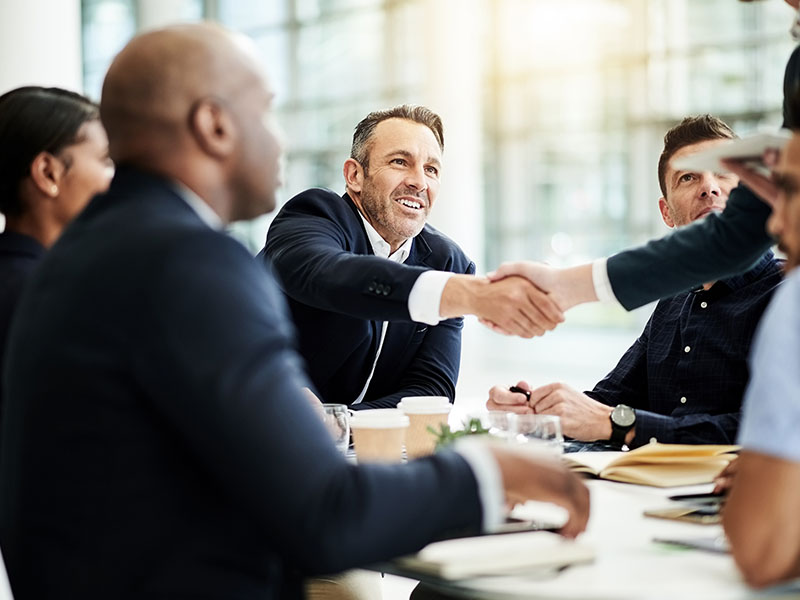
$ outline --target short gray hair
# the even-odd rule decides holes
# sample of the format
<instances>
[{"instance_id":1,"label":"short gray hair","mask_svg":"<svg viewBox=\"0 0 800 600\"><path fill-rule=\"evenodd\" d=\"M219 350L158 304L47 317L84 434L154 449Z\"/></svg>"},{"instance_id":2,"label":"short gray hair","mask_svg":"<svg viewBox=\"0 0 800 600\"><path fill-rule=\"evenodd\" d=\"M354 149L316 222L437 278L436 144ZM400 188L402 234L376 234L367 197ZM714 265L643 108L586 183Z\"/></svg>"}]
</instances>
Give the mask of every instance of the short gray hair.
<instances>
[{"instance_id":1,"label":"short gray hair","mask_svg":"<svg viewBox=\"0 0 800 600\"><path fill-rule=\"evenodd\" d=\"M442 120L437 114L424 106L405 104L388 109L371 112L359 122L355 129L351 150L351 157L362 165L365 170L368 168L369 144L371 138L377 125L382 121L393 118L405 119L419 123L428 127L432 132L442 151L444 151L444 137Z\"/></svg>"}]
</instances>

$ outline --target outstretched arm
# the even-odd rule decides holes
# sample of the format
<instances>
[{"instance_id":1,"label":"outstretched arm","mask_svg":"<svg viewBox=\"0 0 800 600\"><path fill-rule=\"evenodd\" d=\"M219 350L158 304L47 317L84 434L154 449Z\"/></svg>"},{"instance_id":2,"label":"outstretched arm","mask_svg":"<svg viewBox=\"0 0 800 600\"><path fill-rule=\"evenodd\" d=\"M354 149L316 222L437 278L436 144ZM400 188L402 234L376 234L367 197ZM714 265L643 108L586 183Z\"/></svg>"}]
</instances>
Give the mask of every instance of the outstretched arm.
<instances>
[{"instance_id":1,"label":"outstretched arm","mask_svg":"<svg viewBox=\"0 0 800 600\"><path fill-rule=\"evenodd\" d=\"M621 252L609 258L606 263L586 264L568 268L554 268L540 263L524 262L504 264L490 277L495 280L512 275L526 276L539 288L551 294L561 309L566 310L578 304L599 300L602 275L606 275L613 295L624 308L631 310L652 301L668 297L701 284L746 271L770 248L774 241L766 232L766 223L772 209L744 186L739 186L731 194L723 214L711 214L703 220L685 227L663 238L651 241L642 246Z\"/></svg>"}]
</instances>

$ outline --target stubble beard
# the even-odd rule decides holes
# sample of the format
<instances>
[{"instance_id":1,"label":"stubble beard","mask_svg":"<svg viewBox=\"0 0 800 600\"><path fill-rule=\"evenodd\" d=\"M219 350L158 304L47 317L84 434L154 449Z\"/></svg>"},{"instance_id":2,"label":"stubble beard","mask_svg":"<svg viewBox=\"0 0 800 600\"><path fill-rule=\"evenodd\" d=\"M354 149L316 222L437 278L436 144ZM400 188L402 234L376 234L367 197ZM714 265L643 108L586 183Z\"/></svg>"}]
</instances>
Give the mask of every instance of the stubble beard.
<instances>
[{"instance_id":1,"label":"stubble beard","mask_svg":"<svg viewBox=\"0 0 800 600\"><path fill-rule=\"evenodd\" d=\"M373 186L367 183L368 179L364 183L361 193L361 204L363 209L370 221L378 225L388 234L396 239L386 241L390 243L407 240L418 235L423 228L427 219L427 212L425 208L419 209L423 217L421 221L413 221L402 217L393 212L396 201L394 200L395 192L391 194L388 200L384 201L375 191ZM396 195L403 195L420 197L416 193L405 188Z\"/></svg>"}]
</instances>

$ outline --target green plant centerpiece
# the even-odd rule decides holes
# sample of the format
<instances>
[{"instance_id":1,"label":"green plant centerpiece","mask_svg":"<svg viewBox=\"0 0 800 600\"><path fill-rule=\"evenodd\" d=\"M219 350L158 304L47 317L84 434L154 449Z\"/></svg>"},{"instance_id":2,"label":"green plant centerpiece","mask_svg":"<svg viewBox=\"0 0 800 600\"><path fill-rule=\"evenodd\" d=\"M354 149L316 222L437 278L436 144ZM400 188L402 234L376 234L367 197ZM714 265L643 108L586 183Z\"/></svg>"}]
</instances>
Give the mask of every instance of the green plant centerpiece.
<instances>
[{"instance_id":1,"label":"green plant centerpiece","mask_svg":"<svg viewBox=\"0 0 800 600\"><path fill-rule=\"evenodd\" d=\"M448 424L441 424L438 431L430 426L427 427L428 431L436 437L436 451L450 445L460 438L469 435L488 434L489 430L485 428L479 418L470 418L464 425L464 429L452 430Z\"/></svg>"}]
</instances>

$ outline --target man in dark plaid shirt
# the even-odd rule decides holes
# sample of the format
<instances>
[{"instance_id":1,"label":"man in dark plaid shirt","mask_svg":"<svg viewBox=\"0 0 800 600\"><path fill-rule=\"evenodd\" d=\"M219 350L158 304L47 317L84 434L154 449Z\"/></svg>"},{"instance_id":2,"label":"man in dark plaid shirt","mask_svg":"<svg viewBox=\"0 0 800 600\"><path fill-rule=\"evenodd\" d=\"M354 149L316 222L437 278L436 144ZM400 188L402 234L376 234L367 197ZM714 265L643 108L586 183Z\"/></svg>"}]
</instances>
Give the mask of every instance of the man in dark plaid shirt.
<instances>
[{"instance_id":1,"label":"man in dark plaid shirt","mask_svg":"<svg viewBox=\"0 0 800 600\"><path fill-rule=\"evenodd\" d=\"M560 415L564 434L582 441L610 440L636 447L654 440L665 443L735 443L740 417L741 402L748 379L747 355L756 326L775 288L782 280L781 263L769 252L748 271L743 274L703 286L659 302L641 335L622 357L616 367L589 392L582 393L562 383L553 383L533 390L522 380L517 386L528 393L511 392L508 388L496 386L491 389L488 409ZM681 227L714 211L723 211L730 190L739 183L735 175L677 170L672 167L673 160L721 143L736 136L724 122L707 114L685 119L666 134L658 168L659 180L663 196L658 202L664 222L671 227ZM619 423L616 416L623 410L628 414L626 422Z\"/></svg>"}]
</instances>

